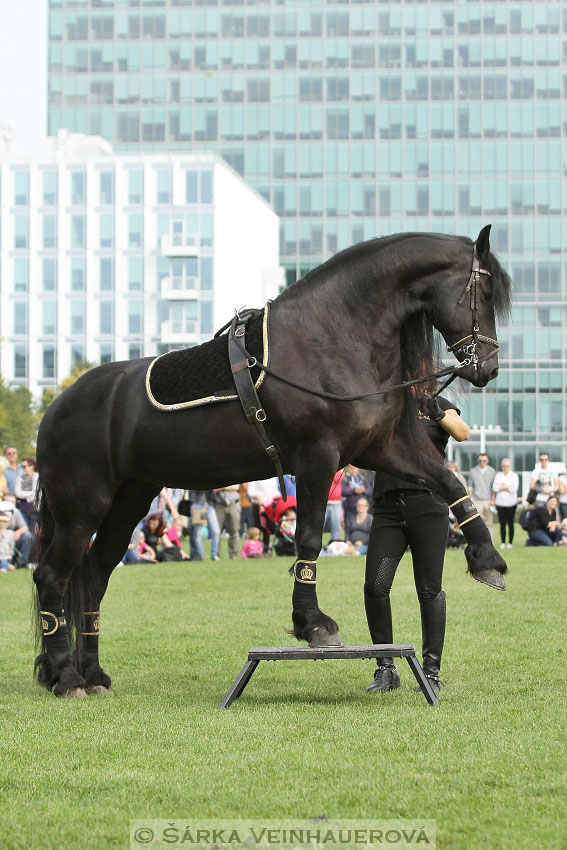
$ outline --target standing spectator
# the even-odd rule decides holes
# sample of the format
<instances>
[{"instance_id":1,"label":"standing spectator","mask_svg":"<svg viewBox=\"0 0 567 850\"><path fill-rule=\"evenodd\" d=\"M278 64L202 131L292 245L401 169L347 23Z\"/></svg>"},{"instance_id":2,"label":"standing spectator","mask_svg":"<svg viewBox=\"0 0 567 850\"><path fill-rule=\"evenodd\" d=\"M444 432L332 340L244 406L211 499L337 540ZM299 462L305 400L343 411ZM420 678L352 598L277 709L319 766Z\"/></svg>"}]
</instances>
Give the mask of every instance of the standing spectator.
<instances>
[{"instance_id":1,"label":"standing spectator","mask_svg":"<svg viewBox=\"0 0 567 850\"><path fill-rule=\"evenodd\" d=\"M239 496L241 509L240 530L240 536L242 537L246 531L255 526L254 525L254 515L252 503L248 494L248 483L245 482L240 485Z\"/></svg>"},{"instance_id":2,"label":"standing spectator","mask_svg":"<svg viewBox=\"0 0 567 850\"><path fill-rule=\"evenodd\" d=\"M297 491L296 482L296 478L292 475L284 474L283 476L286 489L286 493L288 498L291 496L296 497L296 489ZM278 479L278 487L281 496L281 489L279 479Z\"/></svg>"},{"instance_id":3,"label":"standing spectator","mask_svg":"<svg viewBox=\"0 0 567 850\"><path fill-rule=\"evenodd\" d=\"M330 532L330 542L341 540L342 516L342 481L344 470L340 469L335 475L330 488L325 515L324 529Z\"/></svg>"},{"instance_id":4,"label":"standing spectator","mask_svg":"<svg viewBox=\"0 0 567 850\"><path fill-rule=\"evenodd\" d=\"M356 504L359 498L363 496L370 500L372 488L369 482L356 466L349 464L342 480L342 501L344 516L344 524L346 529L351 519L356 516Z\"/></svg>"},{"instance_id":5,"label":"standing spectator","mask_svg":"<svg viewBox=\"0 0 567 850\"><path fill-rule=\"evenodd\" d=\"M33 518L34 512L34 505L39 478L36 463L33 458L27 457L22 460L21 465L22 474L16 478L14 489L14 494L16 497L16 505L25 517L29 528L33 530L34 526Z\"/></svg>"},{"instance_id":6,"label":"standing spectator","mask_svg":"<svg viewBox=\"0 0 567 850\"><path fill-rule=\"evenodd\" d=\"M10 517L4 512L0 514L0 572L14 571L15 567L12 563L15 547L14 542L14 535L12 531L8 529Z\"/></svg>"},{"instance_id":7,"label":"standing spectator","mask_svg":"<svg viewBox=\"0 0 567 850\"><path fill-rule=\"evenodd\" d=\"M559 490L559 485L557 477L549 467L549 454L542 452L539 458L539 463L533 470L529 489L536 492L535 506L545 505L550 495L554 494Z\"/></svg>"},{"instance_id":8,"label":"standing spectator","mask_svg":"<svg viewBox=\"0 0 567 850\"><path fill-rule=\"evenodd\" d=\"M18 566L23 568L28 567L32 542L32 537L22 513L16 508L13 502L7 500L0 503L0 512L7 513L9 518L8 529L14 533L14 539L15 545L18 555Z\"/></svg>"},{"instance_id":9,"label":"standing spectator","mask_svg":"<svg viewBox=\"0 0 567 850\"><path fill-rule=\"evenodd\" d=\"M550 546L557 545L560 541L562 537L562 533L560 525L558 521L557 512L558 501L554 495L547 498L546 504L535 505L531 513L528 522L528 539L525 545L534 546Z\"/></svg>"},{"instance_id":10,"label":"standing spectator","mask_svg":"<svg viewBox=\"0 0 567 850\"><path fill-rule=\"evenodd\" d=\"M18 462L18 452L15 446L9 445L4 448L4 454L8 462L8 465L4 471L4 475L6 479L9 494L7 494L7 499L15 503L15 496L14 491L16 478L22 474L22 469Z\"/></svg>"},{"instance_id":11,"label":"standing spectator","mask_svg":"<svg viewBox=\"0 0 567 850\"><path fill-rule=\"evenodd\" d=\"M222 488L217 488L214 490L215 498L215 508L220 530L225 526L229 534L229 559L235 559L239 557L240 502L239 497L239 483Z\"/></svg>"},{"instance_id":12,"label":"standing spectator","mask_svg":"<svg viewBox=\"0 0 567 850\"><path fill-rule=\"evenodd\" d=\"M480 515L489 529L492 530L493 522L493 515L490 509L492 498L492 487L494 479L496 475L496 471L493 467L489 465L489 457L485 452L478 455L478 464L469 471L469 496L471 496Z\"/></svg>"},{"instance_id":13,"label":"standing spectator","mask_svg":"<svg viewBox=\"0 0 567 850\"><path fill-rule=\"evenodd\" d=\"M509 458L504 458L501 463L502 471L496 474L493 484L493 502L496 506L500 527L501 543L500 548L512 548L514 533L514 517L517 506L519 483L518 475L511 471L511 462ZM508 544L506 544L506 529L508 529Z\"/></svg>"},{"instance_id":14,"label":"standing spectator","mask_svg":"<svg viewBox=\"0 0 567 850\"><path fill-rule=\"evenodd\" d=\"M467 488L467 484L464 476L460 473L459 468L457 463L452 461L447 463L447 469L451 471L464 487Z\"/></svg>"},{"instance_id":15,"label":"standing spectator","mask_svg":"<svg viewBox=\"0 0 567 850\"><path fill-rule=\"evenodd\" d=\"M203 491L189 490L189 497L192 503L191 514L190 544L191 548L191 560L203 560L204 554L202 530L206 522L208 530L208 535L211 542L211 559L219 562L220 529L216 511L213 502L213 491Z\"/></svg>"}]
</instances>

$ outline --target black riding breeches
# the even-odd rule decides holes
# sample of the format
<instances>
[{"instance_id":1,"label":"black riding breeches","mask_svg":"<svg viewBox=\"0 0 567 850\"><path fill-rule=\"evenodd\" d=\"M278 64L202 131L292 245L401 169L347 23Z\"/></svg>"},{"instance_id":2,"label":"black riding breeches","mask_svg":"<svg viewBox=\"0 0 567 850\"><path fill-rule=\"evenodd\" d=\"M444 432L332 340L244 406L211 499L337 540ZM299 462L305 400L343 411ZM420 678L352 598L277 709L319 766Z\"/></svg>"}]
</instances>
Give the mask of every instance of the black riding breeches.
<instances>
[{"instance_id":1,"label":"black riding breeches","mask_svg":"<svg viewBox=\"0 0 567 850\"><path fill-rule=\"evenodd\" d=\"M366 561L365 594L378 599L389 597L398 564L408 545L412 554L414 577L419 602L425 602L436 597L442 586L442 576L449 525L447 504L438 496L429 492L413 493L409 488L406 492L385 493L375 505Z\"/></svg>"}]
</instances>

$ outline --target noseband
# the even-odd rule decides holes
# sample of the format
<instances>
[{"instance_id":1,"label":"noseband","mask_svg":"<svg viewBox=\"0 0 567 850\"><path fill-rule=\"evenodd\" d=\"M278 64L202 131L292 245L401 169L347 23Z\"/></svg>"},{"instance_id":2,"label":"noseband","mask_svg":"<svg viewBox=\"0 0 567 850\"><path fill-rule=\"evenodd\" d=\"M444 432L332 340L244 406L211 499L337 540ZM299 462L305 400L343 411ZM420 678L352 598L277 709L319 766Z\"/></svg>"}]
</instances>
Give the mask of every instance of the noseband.
<instances>
[{"instance_id":1,"label":"noseband","mask_svg":"<svg viewBox=\"0 0 567 850\"><path fill-rule=\"evenodd\" d=\"M460 362L455 368L459 369L473 364L475 371L481 363L493 356L499 348L498 341L479 333L478 314L478 287L480 280L480 275L491 277L491 273L487 270L480 267L480 262L476 248L476 242L473 246L473 258L470 278L451 315L450 320L456 311L463 303L467 294L470 293L470 304L472 328L471 333L452 345L447 347L447 351L453 353ZM477 352L477 346L479 342L487 343L495 349L480 358Z\"/></svg>"}]
</instances>

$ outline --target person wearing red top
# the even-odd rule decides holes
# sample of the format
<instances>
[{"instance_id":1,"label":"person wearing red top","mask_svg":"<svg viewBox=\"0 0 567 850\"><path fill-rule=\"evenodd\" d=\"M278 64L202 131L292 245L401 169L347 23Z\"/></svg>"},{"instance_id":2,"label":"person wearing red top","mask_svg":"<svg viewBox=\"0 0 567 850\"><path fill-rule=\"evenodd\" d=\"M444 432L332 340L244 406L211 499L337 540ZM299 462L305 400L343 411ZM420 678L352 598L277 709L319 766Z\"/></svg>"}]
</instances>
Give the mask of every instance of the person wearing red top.
<instances>
[{"instance_id":1,"label":"person wearing red top","mask_svg":"<svg viewBox=\"0 0 567 850\"><path fill-rule=\"evenodd\" d=\"M341 540L342 516L342 478L345 470L341 469L334 476L329 493L325 517L324 530L330 531L330 541Z\"/></svg>"}]
</instances>

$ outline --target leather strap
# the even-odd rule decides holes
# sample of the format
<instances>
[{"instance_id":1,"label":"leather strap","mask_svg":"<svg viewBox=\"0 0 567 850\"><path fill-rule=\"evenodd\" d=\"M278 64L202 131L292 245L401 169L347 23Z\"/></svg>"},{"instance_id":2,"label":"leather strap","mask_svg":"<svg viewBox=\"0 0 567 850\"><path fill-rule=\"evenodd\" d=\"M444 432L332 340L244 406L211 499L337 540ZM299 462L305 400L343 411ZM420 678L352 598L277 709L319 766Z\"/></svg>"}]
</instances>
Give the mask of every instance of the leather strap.
<instances>
[{"instance_id":1,"label":"leather strap","mask_svg":"<svg viewBox=\"0 0 567 850\"><path fill-rule=\"evenodd\" d=\"M228 353L235 386L247 421L255 426L264 444L266 453L274 465L279 482L283 500L287 500L287 493L278 449L270 439L263 424L267 418L256 391L249 369L257 364L243 358L242 351L236 340L238 339L244 349L246 327L251 315L236 315L231 322L228 337Z\"/></svg>"}]
</instances>

